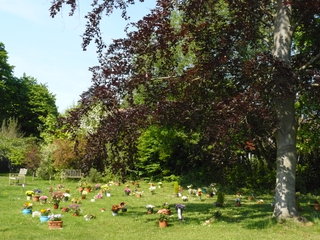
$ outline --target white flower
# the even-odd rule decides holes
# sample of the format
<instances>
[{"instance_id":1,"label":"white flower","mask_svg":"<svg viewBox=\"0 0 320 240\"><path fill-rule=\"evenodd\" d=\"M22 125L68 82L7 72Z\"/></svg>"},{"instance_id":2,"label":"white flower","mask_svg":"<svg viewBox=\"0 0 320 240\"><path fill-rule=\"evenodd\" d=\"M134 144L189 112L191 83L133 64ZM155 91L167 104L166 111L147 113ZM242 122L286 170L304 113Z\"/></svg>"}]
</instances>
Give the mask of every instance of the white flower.
<instances>
[{"instance_id":1,"label":"white flower","mask_svg":"<svg viewBox=\"0 0 320 240\"><path fill-rule=\"evenodd\" d=\"M149 204L145 206L147 207L145 208L150 209L151 208L152 209L156 206Z\"/></svg>"},{"instance_id":2,"label":"white flower","mask_svg":"<svg viewBox=\"0 0 320 240\"><path fill-rule=\"evenodd\" d=\"M182 200L184 201L188 201L188 197L186 196L182 196Z\"/></svg>"}]
</instances>

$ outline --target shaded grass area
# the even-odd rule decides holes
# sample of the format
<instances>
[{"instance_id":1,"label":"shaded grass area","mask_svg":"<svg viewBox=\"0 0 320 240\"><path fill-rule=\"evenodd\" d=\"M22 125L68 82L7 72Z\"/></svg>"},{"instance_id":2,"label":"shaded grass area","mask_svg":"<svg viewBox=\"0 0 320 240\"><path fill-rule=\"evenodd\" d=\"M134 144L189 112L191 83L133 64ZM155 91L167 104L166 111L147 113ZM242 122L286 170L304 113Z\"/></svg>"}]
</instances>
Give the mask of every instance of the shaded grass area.
<instances>
[{"instance_id":1,"label":"shaded grass area","mask_svg":"<svg viewBox=\"0 0 320 240\"><path fill-rule=\"evenodd\" d=\"M260 195L257 199L263 199L263 203L259 204L255 201L250 201L243 195L241 207L236 207L234 203L235 196L227 195L224 207L220 208L214 206L216 198L205 198L201 200L194 196L189 196L189 201L185 203L184 221L179 221L173 205L183 202L173 194L173 183L164 183L162 189L157 189L154 195L149 192L147 183L140 182L141 189L144 193L142 199L134 196L125 196L123 192L125 185L115 186L110 186L112 196L108 198L98 199L94 202L89 201L98 191L89 192L87 199L81 202L82 216L77 217L69 213L63 213L64 226L62 230L49 230L46 223L40 223L39 219L21 214L22 205L26 201L25 190L41 189L45 195L49 195L50 185L54 188L60 183L56 181L52 182L28 178L26 187L15 185L8 186L8 177L3 174L0 178L0 240L39 239L59 240L64 239L152 239L182 239L186 240L191 239L287 239L319 239L320 233L320 214L311 208L312 196L303 196L300 201L302 215L314 223L311 227L289 221L279 225L272 218L272 195ZM172 214L168 228L160 229L157 224L158 214L146 214L145 205L150 204L156 205L156 210L160 209L164 202L168 202L172 207ZM127 203L128 211L113 218L110 210L112 205L123 201ZM71 191L72 197L80 197L77 188L77 181L67 181L62 184ZM208 219L212 219L214 211L220 211L222 216L208 225L204 224ZM52 208L52 204L48 203L44 205L34 201L34 211L44 208ZM86 222L83 217L86 213L96 215L96 219ZM70 202L61 202L60 207L70 206ZM53 213L62 213L59 208ZM188 195L187 191L183 191L183 195ZM106 212L101 212L101 208L105 208ZM131 189L135 188L130 185Z\"/></svg>"}]
</instances>

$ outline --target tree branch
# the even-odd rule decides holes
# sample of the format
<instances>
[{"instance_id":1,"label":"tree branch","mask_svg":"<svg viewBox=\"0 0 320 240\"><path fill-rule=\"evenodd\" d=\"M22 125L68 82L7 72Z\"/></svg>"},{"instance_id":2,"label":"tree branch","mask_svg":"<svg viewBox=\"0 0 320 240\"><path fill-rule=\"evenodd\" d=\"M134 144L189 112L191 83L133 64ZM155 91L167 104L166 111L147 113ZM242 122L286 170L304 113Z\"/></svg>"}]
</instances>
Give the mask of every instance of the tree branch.
<instances>
[{"instance_id":1,"label":"tree branch","mask_svg":"<svg viewBox=\"0 0 320 240\"><path fill-rule=\"evenodd\" d=\"M304 70L308 67L313 63L319 59L320 57L320 53L317 54L317 55L312 58L304 65L299 68L299 70Z\"/></svg>"}]
</instances>

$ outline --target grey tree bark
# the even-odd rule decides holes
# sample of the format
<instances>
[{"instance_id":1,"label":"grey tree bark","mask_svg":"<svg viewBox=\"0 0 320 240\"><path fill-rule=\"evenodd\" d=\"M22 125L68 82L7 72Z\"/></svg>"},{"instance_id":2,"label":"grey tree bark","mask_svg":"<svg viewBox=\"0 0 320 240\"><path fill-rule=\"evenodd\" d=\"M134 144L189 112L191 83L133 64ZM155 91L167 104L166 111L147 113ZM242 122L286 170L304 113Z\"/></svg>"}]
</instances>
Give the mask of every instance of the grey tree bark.
<instances>
[{"instance_id":1,"label":"grey tree bark","mask_svg":"<svg viewBox=\"0 0 320 240\"><path fill-rule=\"evenodd\" d=\"M290 61L292 38L292 27L290 23L291 7L289 1L277 0L277 11L275 19L274 40L273 56L285 67L281 67L275 75L278 87L278 93L274 103L277 115L278 127L276 135L277 151L277 169L275 195L275 205L273 215L278 219L283 219L297 216L298 214L296 206L295 185L296 159L296 124L294 102L295 104L295 93L291 89L292 75L285 72L286 70L290 72Z\"/></svg>"}]
</instances>

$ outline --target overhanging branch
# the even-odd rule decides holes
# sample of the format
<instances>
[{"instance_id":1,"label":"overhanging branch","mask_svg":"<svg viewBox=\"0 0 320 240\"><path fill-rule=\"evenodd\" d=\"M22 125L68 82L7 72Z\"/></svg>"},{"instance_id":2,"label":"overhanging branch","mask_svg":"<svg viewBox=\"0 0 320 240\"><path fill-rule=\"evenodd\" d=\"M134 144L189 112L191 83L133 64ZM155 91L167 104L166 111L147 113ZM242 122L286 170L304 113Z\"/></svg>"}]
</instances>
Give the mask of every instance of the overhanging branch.
<instances>
[{"instance_id":1,"label":"overhanging branch","mask_svg":"<svg viewBox=\"0 0 320 240\"><path fill-rule=\"evenodd\" d=\"M319 59L320 59L320 53L317 54L317 55L312 58L304 65L299 68L299 70L304 70L312 64Z\"/></svg>"}]
</instances>

